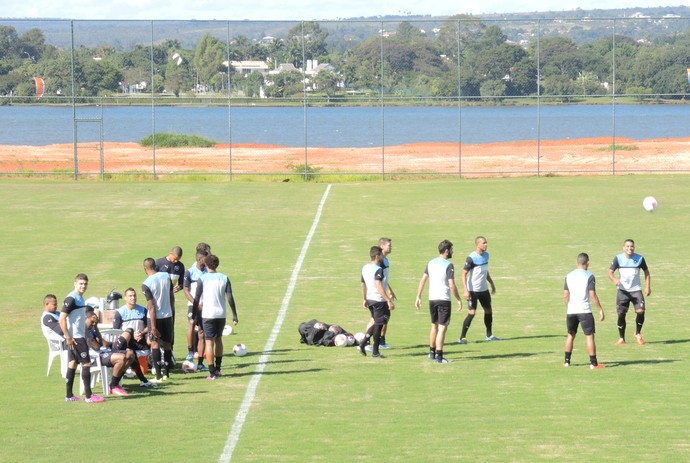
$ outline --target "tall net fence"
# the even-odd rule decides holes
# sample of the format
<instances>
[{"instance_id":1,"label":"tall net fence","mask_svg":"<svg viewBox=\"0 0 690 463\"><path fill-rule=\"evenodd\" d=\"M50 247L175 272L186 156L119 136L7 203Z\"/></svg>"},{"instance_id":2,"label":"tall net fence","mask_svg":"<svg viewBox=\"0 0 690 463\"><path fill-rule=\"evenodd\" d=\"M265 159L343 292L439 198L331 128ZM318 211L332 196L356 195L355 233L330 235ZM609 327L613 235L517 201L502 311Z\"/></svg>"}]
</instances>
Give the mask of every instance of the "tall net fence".
<instances>
[{"instance_id":1,"label":"tall net fence","mask_svg":"<svg viewBox=\"0 0 690 463\"><path fill-rule=\"evenodd\" d=\"M690 88L690 18L671 14L658 17L542 19L483 19L479 18L269 22L247 21L148 21L0 20L0 174L83 176L130 174L158 176L188 174L304 176L339 175L403 176L424 175L486 176L600 174L690 171L690 112L687 99Z\"/></svg>"}]
</instances>

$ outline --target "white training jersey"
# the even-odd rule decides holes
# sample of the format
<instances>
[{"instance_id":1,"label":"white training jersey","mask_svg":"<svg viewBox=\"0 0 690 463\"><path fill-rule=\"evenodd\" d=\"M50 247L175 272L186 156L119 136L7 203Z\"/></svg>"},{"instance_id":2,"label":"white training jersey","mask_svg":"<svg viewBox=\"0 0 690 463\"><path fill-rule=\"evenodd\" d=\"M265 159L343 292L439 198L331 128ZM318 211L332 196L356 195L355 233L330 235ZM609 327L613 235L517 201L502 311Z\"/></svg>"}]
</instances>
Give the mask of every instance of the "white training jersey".
<instances>
[{"instance_id":1,"label":"white training jersey","mask_svg":"<svg viewBox=\"0 0 690 463\"><path fill-rule=\"evenodd\" d=\"M565 280L564 289L569 291L569 301L567 305L567 314L576 314L591 313L591 308L589 294L590 291L595 290L595 276L590 272L583 269L576 269L567 274Z\"/></svg>"},{"instance_id":2,"label":"white training jersey","mask_svg":"<svg viewBox=\"0 0 690 463\"><path fill-rule=\"evenodd\" d=\"M468 272L467 277L467 286L469 291L476 292L488 291L488 284L487 279L488 273L489 253L485 251L482 255L474 251L467 257L464 269Z\"/></svg>"},{"instance_id":3,"label":"white training jersey","mask_svg":"<svg viewBox=\"0 0 690 463\"><path fill-rule=\"evenodd\" d=\"M200 301L203 305L201 315L203 319L211 319L226 318L227 314L226 300L228 296L230 285L228 277L225 274L217 272L208 272L200 276L197 282L197 294L201 290L201 297Z\"/></svg>"},{"instance_id":4,"label":"white training jersey","mask_svg":"<svg viewBox=\"0 0 690 463\"><path fill-rule=\"evenodd\" d=\"M142 289L147 301L152 300L154 301L156 312L156 319L163 319L172 317L171 294L171 284L170 275L166 272L158 272L146 278L142 285Z\"/></svg>"},{"instance_id":5,"label":"white training jersey","mask_svg":"<svg viewBox=\"0 0 690 463\"><path fill-rule=\"evenodd\" d=\"M424 272L428 275L429 283L429 301L450 301L451 299L449 280L454 279L454 268L453 263L446 259L439 257L430 260Z\"/></svg>"},{"instance_id":6,"label":"white training jersey","mask_svg":"<svg viewBox=\"0 0 690 463\"><path fill-rule=\"evenodd\" d=\"M384 269L380 266L372 263L368 263L363 266L361 273L361 281L365 284L366 292L366 301L382 302L386 300L379 292L377 288L376 281L378 280L383 283L384 277Z\"/></svg>"},{"instance_id":7,"label":"white training jersey","mask_svg":"<svg viewBox=\"0 0 690 463\"><path fill-rule=\"evenodd\" d=\"M647 265L645 259L641 255L634 253L630 258L626 257L625 253L621 253L614 257L613 261L610 267L612 271L618 270L620 283L618 286L619 289L627 291L640 291L642 290L640 275L640 270L647 270Z\"/></svg>"}]
</instances>

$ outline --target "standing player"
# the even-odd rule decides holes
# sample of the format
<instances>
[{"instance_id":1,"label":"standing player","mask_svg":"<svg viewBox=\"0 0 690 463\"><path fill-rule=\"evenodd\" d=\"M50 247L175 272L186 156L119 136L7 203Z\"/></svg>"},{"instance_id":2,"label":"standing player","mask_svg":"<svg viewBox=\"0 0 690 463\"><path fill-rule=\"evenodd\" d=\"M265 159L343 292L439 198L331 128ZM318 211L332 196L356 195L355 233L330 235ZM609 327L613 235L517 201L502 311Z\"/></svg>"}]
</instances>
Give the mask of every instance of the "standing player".
<instances>
[{"instance_id":1,"label":"standing player","mask_svg":"<svg viewBox=\"0 0 690 463\"><path fill-rule=\"evenodd\" d=\"M635 339L640 346L645 344L641 331L645 318L645 296L651 295L651 279L647 264L643 256L635 253L635 243L631 238L624 241L623 252L615 256L608 272L609 279L618 287L616 302L618 317L617 325L619 333L619 340L614 344L619 345L625 344L626 317L631 301L636 313L636 326ZM641 290L640 269L645 273L645 289L644 296ZM617 269L619 273L619 278L614 277Z\"/></svg>"},{"instance_id":2,"label":"standing player","mask_svg":"<svg viewBox=\"0 0 690 463\"><path fill-rule=\"evenodd\" d=\"M393 299L388 294L383 284L384 278L384 270L381 265L383 260L383 250L378 246L372 246L370 249L370 257L371 261L363 266L361 273L361 288L363 299L363 306L369 309L374 323L369 322L365 336L358 346L362 355L366 356L366 349L369 339L373 337L373 357L385 358L379 351L381 335L381 331L387 322L394 307Z\"/></svg>"},{"instance_id":3,"label":"standing player","mask_svg":"<svg viewBox=\"0 0 690 463\"><path fill-rule=\"evenodd\" d=\"M397 298L392 288L389 283L389 273L390 265L387 257L392 251L392 240L389 238L383 237L379 239L378 244L382 251L383 258L380 265L383 270L383 280L382 282L384 290L392 301L395 301ZM389 318L383 326L381 330L379 349L388 349L392 347L386 343L386 336ZM372 316L367 326L366 331L375 324L374 318ZM371 352L371 348L367 346L366 350Z\"/></svg>"},{"instance_id":4,"label":"standing player","mask_svg":"<svg viewBox=\"0 0 690 463\"><path fill-rule=\"evenodd\" d=\"M159 272L167 272L170 277L172 285L172 297L173 307L172 311L173 325L175 320L175 315L174 294L182 289L183 280L185 272L185 267L181 260L183 253L181 246L174 246L171 250L168 255L160 258L155 261L156 267ZM171 345L174 345L174 337L171 341Z\"/></svg>"},{"instance_id":5,"label":"standing player","mask_svg":"<svg viewBox=\"0 0 690 463\"><path fill-rule=\"evenodd\" d=\"M429 340L429 359L434 360L438 363L450 363L451 361L445 358L443 354L445 335L451 319L451 293L458 302L458 310L462 310L462 302L454 278L454 267L450 260L453 254L453 244L447 239L438 244L439 256L429 261L419 284L416 299L416 307L418 311L421 307L421 296L427 280L429 280L429 306L431 318L431 326Z\"/></svg>"},{"instance_id":6,"label":"standing player","mask_svg":"<svg viewBox=\"0 0 690 463\"><path fill-rule=\"evenodd\" d=\"M491 295L495 293L495 286L488 269L489 259L489 254L487 251L488 244L486 238L482 236L478 236L475 240L476 249L467 258L462 273L462 279L464 290L464 298L468 303L468 314L464 320L461 335L458 341L461 344L468 344L466 336L476 312L477 302L480 303L484 311L484 322L486 329L486 341L497 341L501 339L492 335L492 323L493 319ZM489 293L488 285L492 286Z\"/></svg>"},{"instance_id":7,"label":"standing player","mask_svg":"<svg viewBox=\"0 0 690 463\"><path fill-rule=\"evenodd\" d=\"M589 257L587 253L580 253L577 258L577 268L566 275L564 287L564 298L567 310L566 322L567 334L565 345L565 354L564 367L570 367L574 340L580 325L586 338L586 343L589 356L591 369L602 369L605 365L598 364L594 337L595 329L595 323L590 302L594 303L599 308L600 321L604 321L605 315L596 292L594 275L588 271Z\"/></svg>"},{"instance_id":8,"label":"standing player","mask_svg":"<svg viewBox=\"0 0 690 463\"><path fill-rule=\"evenodd\" d=\"M185 360L192 361L195 357L195 353L198 362L197 371L206 371L209 369L203 364L204 356L204 344L203 329L196 324L197 319L194 315L193 308L194 297L196 293L197 283L200 277L207 272L205 264L207 253L202 250L201 252L197 246L196 262L186 270L183 282L183 290L188 302L188 325L187 334L188 354Z\"/></svg>"},{"instance_id":9,"label":"standing player","mask_svg":"<svg viewBox=\"0 0 690 463\"><path fill-rule=\"evenodd\" d=\"M70 402L83 400L81 398L73 395L73 386L76 373L77 362L81 363L81 377L84 387L86 402L104 402L104 398L92 393L91 388L91 359L89 353L89 347L85 337L86 321L86 306L83 296L88 286L88 278L86 274L79 273L74 280L74 290L70 292L64 301L59 320L60 327L65 337L65 343L68 349L68 365L66 375L66 396L65 401Z\"/></svg>"},{"instance_id":10,"label":"standing player","mask_svg":"<svg viewBox=\"0 0 690 463\"><path fill-rule=\"evenodd\" d=\"M205 258L207 273L201 275L197 283L193 306L195 314L201 307L201 316L205 345L205 354L210 373L207 379L214 380L221 376L221 367L224 348L222 337L222 332L227 319L226 297L232 311L234 325L238 323L237 311L230 281L228 276L216 271L219 264L219 258L212 254Z\"/></svg>"},{"instance_id":11,"label":"standing player","mask_svg":"<svg viewBox=\"0 0 690 463\"><path fill-rule=\"evenodd\" d=\"M174 322L173 318L174 306L174 300L170 277L168 273L156 270L156 264L153 258L144 259L143 267L147 277L142 285L142 290L147 302L149 336L152 358L156 376L151 382L159 383L169 378L170 370L174 364L172 354L172 340L174 336ZM165 363L165 371L162 372L163 359ZM165 349L164 358L161 353L161 348Z\"/></svg>"}]
</instances>

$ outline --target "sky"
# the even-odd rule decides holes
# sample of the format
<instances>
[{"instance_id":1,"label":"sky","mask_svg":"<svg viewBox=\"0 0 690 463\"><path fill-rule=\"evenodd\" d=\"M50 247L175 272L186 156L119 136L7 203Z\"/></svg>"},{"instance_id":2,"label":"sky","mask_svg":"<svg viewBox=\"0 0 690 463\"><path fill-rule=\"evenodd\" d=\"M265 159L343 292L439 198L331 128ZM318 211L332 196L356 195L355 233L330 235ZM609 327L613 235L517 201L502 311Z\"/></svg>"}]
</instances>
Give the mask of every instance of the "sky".
<instances>
[{"instance_id":1,"label":"sky","mask_svg":"<svg viewBox=\"0 0 690 463\"><path fill-rule=\"evenodd\" d=\"M297 0L120 0L116 1L100 0L0 0L0 17L11 18L44 18L77 19L190 20L329 20L392 15L418 15L449 16L460 13L471 14L516 13L559 10L566 11L580 8L585 10L678 5L690 6L690 0L670 0L658 2L651 0L563 0L557 2L530 0L471 0L465 1L443 0Z\"/></svg>"}]
</instances>

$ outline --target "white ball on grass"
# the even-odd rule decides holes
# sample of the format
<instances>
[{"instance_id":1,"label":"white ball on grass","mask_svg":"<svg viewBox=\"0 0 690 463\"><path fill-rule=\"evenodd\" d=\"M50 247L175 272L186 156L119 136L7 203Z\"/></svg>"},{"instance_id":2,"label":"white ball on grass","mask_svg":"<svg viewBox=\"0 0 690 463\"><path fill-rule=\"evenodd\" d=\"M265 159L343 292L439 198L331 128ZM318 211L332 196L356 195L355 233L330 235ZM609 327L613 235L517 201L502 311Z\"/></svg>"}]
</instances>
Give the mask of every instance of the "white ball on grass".
<instances>
[{"instance_id":1,"label":"white ball on grass","mask_svg":"<svg viewBox=\"0 0 690 463\"><path fill-rule=\"evenodd\" d=\"M652 196L646 196L643 201L643 205L644 209L650 212L651 212L657 209L658 205L658 203L656 199Z\"/></svg>"},{"instance_id":2,"label":"white ball on grass","mask_svg":"<svg viewBox=\"0 0 690 463\"><path fill-rule=\"evenodd\" d=\"M247 348L243 343L239 343L234 346L233 347L233 352L235 356L242 357L246 355L248 351L247 352Z\"/></svg>"}]
</instances>

